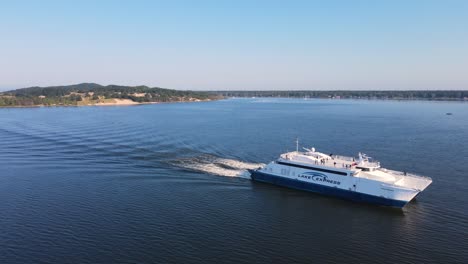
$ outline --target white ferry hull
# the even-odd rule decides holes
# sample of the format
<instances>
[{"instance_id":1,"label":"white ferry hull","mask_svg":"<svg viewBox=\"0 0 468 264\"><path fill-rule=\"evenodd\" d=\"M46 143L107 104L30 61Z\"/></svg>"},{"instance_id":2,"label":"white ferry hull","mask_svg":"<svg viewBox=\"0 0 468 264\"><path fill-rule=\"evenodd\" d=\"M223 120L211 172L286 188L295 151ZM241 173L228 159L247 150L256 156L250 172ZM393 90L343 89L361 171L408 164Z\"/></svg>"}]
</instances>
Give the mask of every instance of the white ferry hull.
<instances>
[{"instance_id":1,"label":"white ferry hull","mask_svg":"<svg viewBox=\"0 0 468 264\"><path fill-rule=\"evenodd\" d=\"M263 182L285 187L301 190L317 193L325 195L337 197L349 200L368 203L386 206L396 207L401 208L405 206L409 201L401 200L396 200L378 196L372 195L367 194L349 190L312 183L275 175L255 170L250 171L252 179L256 181Z\"/></svg>"},{"instance_id":2,"label":"white ferry hull","mask_svg":"<svg viewBox=\"0 0 468 264\"><path fill-rule=\"evenodd\" d=\"M432 179L414 174L381 168L380 163L360 152L357 158L316 152L315 147L310 149L304 148L307 152L298 152L300 142L296 141L296 151L281 154L279 158L263 167L249 171L253 180L301 190L308 191L355 201L402 208L432 183Z\"/></svg>"},{"instance_id":3,"label":"white ferry hull","mask_svg":"<svg viewBox=\"0 0 468 264\"><path fill-rule=\"evenodd\" d=\"M415 177L409 176L401 177L400 185L363 177L357 177L350 171L344 168L333 168L317 165L300 164L280 159L265 166L256 170L250 170L251 178L257 181L269 183L281 186L333 196L356 201L402 208L429 185L433 181L429 178ZM407 186L409 181L412 187Z\"/></svg>"}]
</instances>

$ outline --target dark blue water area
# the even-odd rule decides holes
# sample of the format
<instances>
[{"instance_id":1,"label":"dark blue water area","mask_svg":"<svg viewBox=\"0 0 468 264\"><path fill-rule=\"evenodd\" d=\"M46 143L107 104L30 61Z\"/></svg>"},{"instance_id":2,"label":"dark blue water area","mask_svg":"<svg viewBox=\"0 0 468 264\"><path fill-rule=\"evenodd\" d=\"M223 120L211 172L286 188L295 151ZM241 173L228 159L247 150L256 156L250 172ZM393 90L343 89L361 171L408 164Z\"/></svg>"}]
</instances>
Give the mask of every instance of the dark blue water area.
<instances>
[{"instance_id":1,"label":"dark blue water area","mask_svg":"<svg viewBox=\"0 0 468 264\"><path fill-rule=\"evenodd\" d=\"M222 100L214 102L159 104L134 106L23 108L0 108L0 263L468 263L468 104L459 102L388 101L251 98ZM245 169L276 159L280 153L294 150L296 137L304 147L315 147L318 151L354 156L360 151L379 160L383 167L432 177L433 184L402 210L353 202L251 181L245 175Z\"/></svg>"}]
</instances>

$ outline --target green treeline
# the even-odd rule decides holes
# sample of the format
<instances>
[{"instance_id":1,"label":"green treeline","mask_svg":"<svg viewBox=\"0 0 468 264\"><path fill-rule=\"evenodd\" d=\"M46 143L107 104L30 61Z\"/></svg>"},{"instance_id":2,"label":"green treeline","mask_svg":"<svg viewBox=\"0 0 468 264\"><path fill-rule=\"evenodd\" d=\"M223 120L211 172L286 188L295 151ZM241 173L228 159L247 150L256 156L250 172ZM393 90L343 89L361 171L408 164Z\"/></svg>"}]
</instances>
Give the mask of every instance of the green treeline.
<instances>
[{"instance_id":1,"label":"green treeline","mask_svg":"<svg viewBox=\"0 0 468 264\"><path fill-rule=\"evenodd\" d=\"M444 90L433 90L435 91L426 90L424 91L217 91L216 94L228 97L269 97L314 98L335 98L358 99L382 99L405 100L468 100L468 91Z\"/></svg>"},{"instance_id":2,"label":"green treeline","mask_svg":"<svg viewBox=\"0 0 468 264\"><path fill-rule=\"evenodd\" d=\"M0 106L29 106L44 105L48 106L53 105L78 105L78 101L81 101L81 98L77 99L74 97L58 97L42 98L31 96L22 96L18 97L12 96L13 97L8 96L4 96L0 95Z\"/></svg>"},{"instance_id":3,"label":"green treeline","mask_svg":"<svg viewBox=\"0 0 468 264\"><path fill-rule=\"evenodd\" d=\"M141 103L150 102L169 102L202 100L219 99L225 97L268 97L301 98L332 98L355 99L380 99L403 100L468 100L468 91L445 90L407 91L221 91L203 92L183 91L160 88L152 88L145 86L125 86L113 85L103 86L93 83L83 83L78 85L46 87L33 87L14 90L0 93L0 106L37 106L42 105L46 106L57 105L84 105L105 102L109 99L129 99L135 102Z\"/></svg>"},{"instance_id":4,"label":"green treeline","mask_svg":"<svg viewBox=\"0 0 468 264\"><path fill-rule=\"evenodd\" d=\"M76 85L47 87L33 87L14 90L0 93L0 106L22 106L51 105L79 105L85 102L91 104L101 102L107 99L129 99L135 102L143 103L144 102L165 102L186 101L216 99L220 96L204 92L182 91L159 88L152 88L145 86L123 86L113 85L103 86L92 83L84 83Z\"/></svg>"}]
</instances>

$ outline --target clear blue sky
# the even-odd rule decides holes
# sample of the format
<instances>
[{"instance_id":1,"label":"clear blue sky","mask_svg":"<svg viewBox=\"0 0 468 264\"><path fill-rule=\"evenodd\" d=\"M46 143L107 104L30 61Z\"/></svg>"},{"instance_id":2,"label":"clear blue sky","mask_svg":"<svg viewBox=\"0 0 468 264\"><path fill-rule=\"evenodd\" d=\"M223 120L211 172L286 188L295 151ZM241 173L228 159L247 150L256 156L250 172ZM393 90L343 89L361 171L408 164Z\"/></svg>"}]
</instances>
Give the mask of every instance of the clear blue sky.
<instances>
[{"instance_id":1,"label":"clear blue sky","mask_svg":"<svg viewBox=\"0 0 468 264\"><path fill-rule=\"evenodd\" d=\"M468 1L443 0L437 1L424 0L314 1L243 1L239 0L225 1L145 1L141 0L125 1L45 0L29 1L13 0L0 2L0 89L93 82L102 84L145 85L181 89L205 90L210 89L254 89L258 90L275 89L468 89Z\"/></svg>"}]
</instances>

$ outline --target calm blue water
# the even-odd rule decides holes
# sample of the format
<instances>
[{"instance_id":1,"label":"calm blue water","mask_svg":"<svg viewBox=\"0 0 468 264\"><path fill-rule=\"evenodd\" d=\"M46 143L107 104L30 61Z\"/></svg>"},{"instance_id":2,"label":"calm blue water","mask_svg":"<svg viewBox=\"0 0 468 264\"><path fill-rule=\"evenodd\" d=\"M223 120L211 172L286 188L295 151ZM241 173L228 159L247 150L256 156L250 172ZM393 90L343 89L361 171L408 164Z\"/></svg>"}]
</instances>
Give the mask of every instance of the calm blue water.
<instances>
[{"instance_id":1,"label":"calm blue water","mask_svg":"<svg viewBox=\"0 0 468 264\"><path fill-rule=\"evenodd\" d=\"M325 263L468 263L468 103L328 100L259 99L233 99L215 102L164 104L123 107L77 107L0 109L0 263ZM380 160L384 167L409 171L434 178L433 184L414 201L402 210L366 205L253 182L246 177L244 169L274 160L280 153L295 149L295 137L300 137L302 145L323 151L351 155L361 151Z\"/></svg>"}]
</instances>

